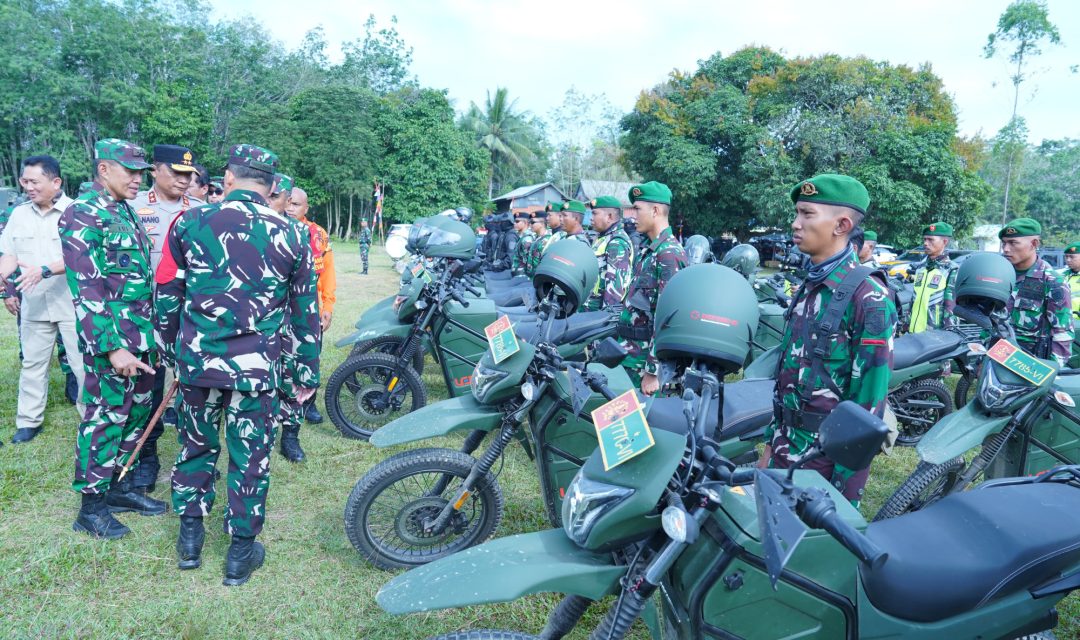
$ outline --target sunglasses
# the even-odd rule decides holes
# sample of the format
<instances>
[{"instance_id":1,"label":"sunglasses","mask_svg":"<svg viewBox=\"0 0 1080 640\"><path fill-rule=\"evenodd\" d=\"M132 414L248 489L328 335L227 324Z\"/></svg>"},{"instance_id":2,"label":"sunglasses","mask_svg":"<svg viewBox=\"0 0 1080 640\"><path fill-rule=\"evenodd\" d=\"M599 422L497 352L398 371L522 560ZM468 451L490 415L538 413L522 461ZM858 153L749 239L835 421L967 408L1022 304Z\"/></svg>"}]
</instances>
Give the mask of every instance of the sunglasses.
<instances>
[{"instance_id":1,"label":"sunglasses","mask_svg":"<svg viewBox=\"0 0 1080 640\"><path fill-rule=\"evenodd\" d=\"M221 195L223 194L223 190L218 188L212 187L211 186L208 190L208 195Z\"/></svg>"}]
</instances>

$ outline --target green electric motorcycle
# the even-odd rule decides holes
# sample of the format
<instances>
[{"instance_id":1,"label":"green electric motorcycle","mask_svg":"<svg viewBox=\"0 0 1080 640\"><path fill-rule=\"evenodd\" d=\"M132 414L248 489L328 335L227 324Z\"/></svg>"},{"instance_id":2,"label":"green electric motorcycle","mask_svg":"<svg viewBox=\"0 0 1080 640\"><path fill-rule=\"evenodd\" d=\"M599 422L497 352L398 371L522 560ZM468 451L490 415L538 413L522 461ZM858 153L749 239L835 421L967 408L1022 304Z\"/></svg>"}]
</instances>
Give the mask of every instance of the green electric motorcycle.
<instances>
[{"instance_id":1,"label":"green electric motorcycle","mask_svg":"<svg viewBox=\"0 0 1080 640\"><path fill-rule=\"evenodd\" d=\"M708 428L708 399L724 388L723 375L740 365L748 345L738 346L737 336L683 321L671 337L659 326L655 342L659 358L691 358L684 382L686 415L682 425L654 425L652 446L618 466L606 468L601 450L590 457L567 490L562 528L502 538L412 570L386 583L376 597L381 607L393 615L508 601L539 592L565 593L538 637L511 631L475 630L439 636L443 640L555 640L571 633L594 602L607 610L590 640L621 640L640 617L654 639L739 638L1019 638L1057 625L1056 603L1080 585L1080 468L1065 468L1043 478L1013 480L945 499L936 508L867 526L860 514L821 475L793 467L787 471L738 468L720 454ZM851 402L843 402L823 421L817 441L799 464L823 455L851 469L867 467L889 431L880 419ZM700 303L684 296L673 304L685 319ZM699 337L694 343L680 339L679 332ZM725 354L708 346L729 346Z\"/></svg>"}]
</instances>

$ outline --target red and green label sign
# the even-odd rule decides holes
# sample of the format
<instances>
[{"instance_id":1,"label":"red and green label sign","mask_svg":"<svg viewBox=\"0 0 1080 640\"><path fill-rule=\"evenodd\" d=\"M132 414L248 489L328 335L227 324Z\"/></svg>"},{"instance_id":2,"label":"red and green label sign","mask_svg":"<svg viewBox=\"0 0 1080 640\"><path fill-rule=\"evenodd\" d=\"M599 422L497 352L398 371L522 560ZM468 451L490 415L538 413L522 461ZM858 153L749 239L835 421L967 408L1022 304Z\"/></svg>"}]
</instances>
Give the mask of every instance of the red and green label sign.
<instances>
[{"instance_id":1,"label":"red and green label sign","mask_svg":"<svg viewBox=\"0 0 1080 640\"><path fill-rule=\"evenodd\" d=\"M591 412L605 469L609 470L639 455L655 444L642 407L634 391L630 390Z\"/></svg>"},{"instance_id":2,"label":"red and green label sign","mask_svg":"<svg viewBox=\"0 0 1080 640\"><path fill-rule=\"evenodd\" d=\"M426 282L430 283L433 280L421 263L414 263L410 269L410 271L414 278L422 278Z\"/></svg>"},{"instance_id":3,"label":"red and green label sign","mask_svg":"<svg viewBox=\"0 0 1080 640\"><path fill-rule=\"evenodd\" d=\"M988 357L1026 380L1036 385L1041 385L1055 372L1053 367L1028 354L1015 345L1002 338L992 346L987 353Z\"/></svg>"},{"instance_id":4,"label":"red and green label sign","mask_svg":"<svg viewBox=\"0 0 1080 640\"><path fill-rule=\"evenodd\" d=\"M499 363L520 350L519 344L513 330L512 324L507 316L503 315L484 329L495 363Z\"/></svg>"}]
</instances>

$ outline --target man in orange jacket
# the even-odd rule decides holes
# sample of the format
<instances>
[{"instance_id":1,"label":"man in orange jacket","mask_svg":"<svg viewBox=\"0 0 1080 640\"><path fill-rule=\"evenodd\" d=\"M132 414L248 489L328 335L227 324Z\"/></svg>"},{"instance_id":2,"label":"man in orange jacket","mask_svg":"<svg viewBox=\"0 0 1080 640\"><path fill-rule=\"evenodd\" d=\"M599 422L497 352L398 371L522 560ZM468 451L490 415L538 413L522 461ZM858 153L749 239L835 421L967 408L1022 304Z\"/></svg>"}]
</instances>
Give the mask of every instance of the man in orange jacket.
<instances>
[{"instance_id":1,"label":"man in orange jacket","mask_svg":"<svg viewBox=\"0 0 1080 640\"><path fill-rule=\"evenodd\" d=\"M331 325L334 306L336 301L336 274L332 249L326 230L306 217L309 209L308 197L305 191L298 187L293 187L286 213L308 226L314 256L315 270L318 278L317 285L322 332L324 336ZM315 404L315 394L304 405L304 417L309 423L318 424L324 419Z\"/></svg>"}]
</instances>

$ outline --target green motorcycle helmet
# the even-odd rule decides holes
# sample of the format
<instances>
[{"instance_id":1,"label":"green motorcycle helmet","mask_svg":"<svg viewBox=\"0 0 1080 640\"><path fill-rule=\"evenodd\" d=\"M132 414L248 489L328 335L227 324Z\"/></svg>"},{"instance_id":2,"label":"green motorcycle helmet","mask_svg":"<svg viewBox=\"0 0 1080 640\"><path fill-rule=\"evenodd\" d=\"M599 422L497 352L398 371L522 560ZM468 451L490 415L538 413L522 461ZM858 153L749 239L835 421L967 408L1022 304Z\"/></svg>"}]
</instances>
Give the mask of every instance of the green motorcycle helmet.
<instances>
[{"instance_id":1,"label":"green motorcycle helmet","mask_svg":"<svg viewBox=\"0 0 1080 640\"><path fill-rule=\"evenodd\" d=\"M721 262L722 265L730 268L741 274L746 278L750 278L758 269L760 262L759 254L756 248L748 244L739 244L728 251Z\"/></svg>"},{"instance_id":2,"label":"green motorcycle helmet","mask_svg":"<svg viewBox=\"0 0 1080 640\"><path fill-rule=\"evenodd\" d=\"M737 371L747 359L759 318L759 309L756 294L747 279L730 268L715 264L701 264L688 267L676 273L661 293L657 302L655 318L654 350L658 358L666 360L696 359L703 360L719 365L725 373Z\"/></svg>"},{"instance_id":3,"label":"green motorcycle helmet","mask_svg":"<svg viewBox=\"0 0 1080 640\"><path fill-rule=\"evenodd\" d=\"M578 240L566 238L553 243L544 254L533 276L533 284L539 301L554 293L559 303L558 317L565 317L572 314L586 301L593 290L599 275L598 261L590 246Z\"/></svg>"},{"instance_id":4,"label":"green motorcycle helmet","mask_svg":"<svg viewBox=\"0 0 1080 640\"><path fill-rule=\"evenodd\" d=\"M711 249L711 244L705 236L699 235L693 235L684 242L684 248L686 251L690 265L713 262L714 258Z\"/></svg>"},{"instance_id":5,"label":"green motorcycle helmet","mask_svg":"<svg viewBox=\"0 0 1080 640\"><path fill-rule=\"evenodd\" d=\"M958 270L954 287L954 296L957 305L979 309L987 313L1005 306L1015 286L1016 278L1014 267L1005 257L997 253L981 252L969 256L963 261Z\"/></svg>"},{"instance_id":6,"label":"green motorcycle helmet","mask_svg":"<svg viewBox=\"0 0 1080 640\"><path fill-rule=\"evenodd\" d=\"M469 225L452 218L443 216L437 216L428 220L427 225L432 229L426 236L421 251L426 257L437 258L450 258L462 260L467 260L474 257L476 249L476 243L475 234Z\"/></svg>"}]
</instances>

